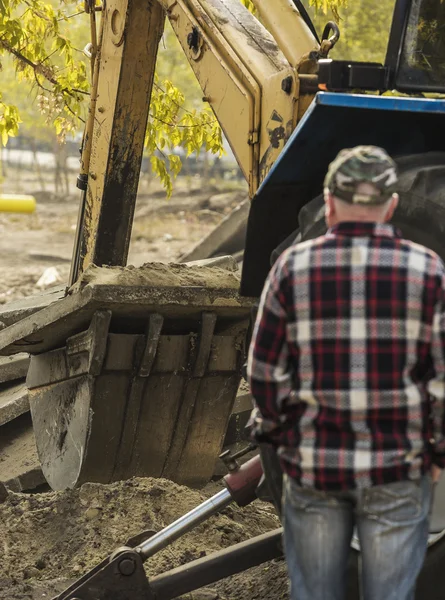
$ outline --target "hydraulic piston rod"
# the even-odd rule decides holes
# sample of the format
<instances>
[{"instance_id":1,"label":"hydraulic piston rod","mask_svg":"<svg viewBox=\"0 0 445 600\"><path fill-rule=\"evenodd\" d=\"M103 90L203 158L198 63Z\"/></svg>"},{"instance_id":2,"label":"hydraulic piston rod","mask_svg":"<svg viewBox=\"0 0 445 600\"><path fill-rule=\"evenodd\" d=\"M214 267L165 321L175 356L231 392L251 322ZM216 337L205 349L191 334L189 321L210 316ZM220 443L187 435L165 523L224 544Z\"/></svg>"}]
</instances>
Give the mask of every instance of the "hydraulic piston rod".
<instances>
[{"instance_id":1,"label":"hydraulic piston rod","mask_svg":"<svg viewBox=\"0 0 445 600\"><path fill-rule=\"evenodd\" d=\"M260 457L256 456L240 466L234 462L232 466L233 471L224 477L226 488L178 519L168 526L133 549L145 560L152 556L208 518L223 509L232 502L236 502L240 506L245 506L256 498L255 492L263 472Z\"/></svg>"},{"instance_id":2,"label":"hydraulic piston rod","mask_svg":"<svg viewBox=\"0 0 445 600\"><path fill-rule=\"evenodd\" d=\"M150 580L150 587L157 600L171 600L204 586L212 584L222 579L263 563L284 556L281 544L283 529L279 529L269 532L199 559L157 576Z\"/></svg>"},{"instance_id":3,"label":"hydraulic piston rod","mask_svg":"<svg viewBox=\"0 0 445 600\"><path fill-rule=\"evenodd\" d=\"M241 466L236 463L236 459L252 449L250 445L245 451L231 456L224 453L224 460L230 467L230 472L223 478L226 488L215 495L136 547L121 547L53 600L107 600L111 598L154 600L154 596L145 575L143 562L198 525L233 502L244 507L255 499L256 491L263 473L260 457L255 456ZM244 569L281 555L281 547L279 541L282 534L279 530L240 544L230 549L225 550L190 564L190 571L186 568L172 571L168 576L157 578L159 600L175 598L178 590L192 590L239 571L242 564ZM137 542L129 542L130 546Z\"/></svg>"},{"instance_id":4,"label":"hydraulic piston rod","mask_svg":"<svg viewBox=\"0 0 445 600\"><path fill-rule=\"evenodd\" d=\"M145 560L164 548L172 542L214 514L220 511L235 500L228 489L224 489L200 505L181 517L165 528L135 548L135 549L141 556Z\"/></svg>"}]
</instances>

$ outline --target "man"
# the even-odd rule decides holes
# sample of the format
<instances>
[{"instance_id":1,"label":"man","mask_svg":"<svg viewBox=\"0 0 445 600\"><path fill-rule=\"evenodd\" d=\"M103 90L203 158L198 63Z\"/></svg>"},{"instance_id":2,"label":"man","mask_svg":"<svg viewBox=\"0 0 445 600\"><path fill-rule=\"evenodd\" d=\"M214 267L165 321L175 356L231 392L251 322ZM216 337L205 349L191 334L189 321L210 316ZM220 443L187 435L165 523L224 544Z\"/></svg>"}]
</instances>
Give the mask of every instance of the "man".
<instances>
[{"instance_id":1,"label":"man","mask_svg":"<svg viewBox=\"0 0 445 600\"><path fill-rule=\"evenodd\" d=\"M404 239L398 231L388 224L398 203L396 165L383 149L363 146L342 151L330 166L324 183L327 235L291 247L280 256L270 273L261 300L248 360L248 377L257 410L254 420L254 436L258 442L276 446L284 474L283 513L285 548L293 600L344 600L347 558L355 526L361 546L361 587L364 600L413 600L416 579L424 560L428 534L428 516L431 498L431 471L436 480L445 463L444 412L445 384L445 266L434 252Z\"/></svg>"}]
</instances>

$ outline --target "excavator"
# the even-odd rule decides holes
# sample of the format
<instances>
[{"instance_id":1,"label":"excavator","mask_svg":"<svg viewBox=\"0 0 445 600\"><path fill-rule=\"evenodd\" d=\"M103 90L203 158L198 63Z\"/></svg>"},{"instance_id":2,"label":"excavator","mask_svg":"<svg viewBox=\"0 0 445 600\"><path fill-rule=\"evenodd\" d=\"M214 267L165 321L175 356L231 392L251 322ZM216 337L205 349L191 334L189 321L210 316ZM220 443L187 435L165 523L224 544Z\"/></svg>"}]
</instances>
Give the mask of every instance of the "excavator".
<instances>
[{"instance_id":1,"label":"excavator","mask_svg":"<svg viewBox=\"0 0 445 600\"><path fill-rule=\"evenodd\" d=\"M273 260L289 244L322 235L325 229L321 184L328 165L341 148L368 143L384 147L398 161L401 201L393 219L407 237L431 248L445 259L445 5L442 0L396 0L384 64L332 59L341 32L337 23L329 22L319 37L303 0L253 0L255 16L238 0L105 0L102 5L86 0L91 26L92 89L78 181L81 197L70 281L64 297L0 331L0 354L6 356L25 351L31 355L27 384L38 453L45 478L53 489L60 490L90 481L105 483L134 476L166 477L183 484L199 487L211 477L242 375L252 313ZM240 282L231 263L126 266L158 46L168 18L201 87L204 101L212 107L248 184L251 201ZM256 497L272 499L279 513L281 488L280 468L272 448L260 448L260 455L239 466L236 455L223 454L229 472L222 491L162 531L132 539L58 596L58 600L143 599L167 600L282 554L280 529L151 579L144 572L143 561L232 501L244 506ZM445 574L445 486L438 487L432 516L428 555L419 582L418 599L443 599ZM352 547L347 600L359 598L357 578L360 549L356 539Z\"/></svg>"}]
</instances>

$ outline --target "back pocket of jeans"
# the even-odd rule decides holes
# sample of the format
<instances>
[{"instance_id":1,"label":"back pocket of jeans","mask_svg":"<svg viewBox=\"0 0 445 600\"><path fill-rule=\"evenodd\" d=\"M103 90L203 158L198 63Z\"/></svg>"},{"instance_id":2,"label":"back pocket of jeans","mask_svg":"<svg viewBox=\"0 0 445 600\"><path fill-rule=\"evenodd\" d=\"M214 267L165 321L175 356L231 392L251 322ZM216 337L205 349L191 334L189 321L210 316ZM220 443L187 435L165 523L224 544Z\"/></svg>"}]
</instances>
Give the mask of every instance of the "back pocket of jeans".
<instances>
[{"instance_id":1,"label":"back pocket of jeans","mask_svg":"<svg viewBox=\"0 0 445 600\"><path fill-rule=\"evenodd\" d=\"M311 507L321 503L325 505L331 504L335 504L336 502L335 498L331 497L326 493L313 488L301 487L295 481L288 477L286 477L285 484L285 498L296 510L307 510Z\"/></svg>"},{"instance_id":2,"label":"back pocket of jeans","mask_svg":"<svg viewBox=\"0 0 445 600\"><path fill-rule=\"evenodd\" d=\"M409 520L418 518L421 514L422 510L422 490L419 483L411 481L403 481L385 485L372 487L366 490L365 495L364 510L369 516L384 520L388 522L403 522Z\"/></svg>"}]
</instances>

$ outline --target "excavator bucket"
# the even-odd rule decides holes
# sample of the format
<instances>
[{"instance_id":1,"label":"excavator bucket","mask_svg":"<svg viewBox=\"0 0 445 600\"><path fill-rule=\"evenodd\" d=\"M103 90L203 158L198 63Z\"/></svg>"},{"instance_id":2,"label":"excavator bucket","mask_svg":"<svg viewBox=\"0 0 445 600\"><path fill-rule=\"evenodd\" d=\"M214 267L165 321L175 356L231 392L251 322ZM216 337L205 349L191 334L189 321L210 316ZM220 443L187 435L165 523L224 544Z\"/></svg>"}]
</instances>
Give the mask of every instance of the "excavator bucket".
<instances>
[{"instance_id":1,"label":"excavator bucket","mask_svg":"<svg viewBox=\"0 0 445 600\"><path fill-rule=\"evenodd\" d=\"M213 473L216 458L220 451L240 380L246 333L249 323L251 300L238 297L239 280L233 271L217 268L176 265L147 265L140 268L90 267L66 297L4 329L0 335L0 354L7 355L25 351L31 354L27 383L37 449L45 479L53 489L60 490L91 481L106 483L134 476L166 477L183 484L199 486L207 482Z\"/></svg>"}]
</instances>

